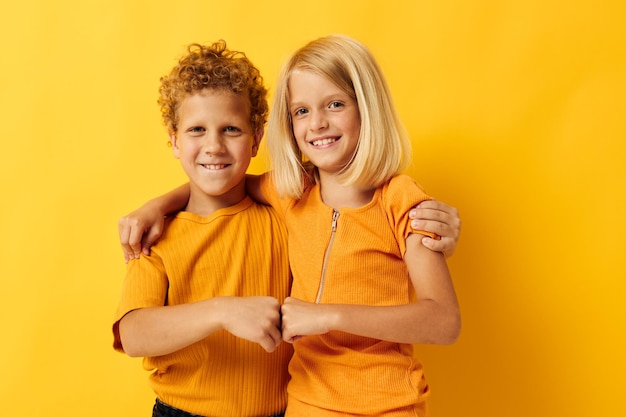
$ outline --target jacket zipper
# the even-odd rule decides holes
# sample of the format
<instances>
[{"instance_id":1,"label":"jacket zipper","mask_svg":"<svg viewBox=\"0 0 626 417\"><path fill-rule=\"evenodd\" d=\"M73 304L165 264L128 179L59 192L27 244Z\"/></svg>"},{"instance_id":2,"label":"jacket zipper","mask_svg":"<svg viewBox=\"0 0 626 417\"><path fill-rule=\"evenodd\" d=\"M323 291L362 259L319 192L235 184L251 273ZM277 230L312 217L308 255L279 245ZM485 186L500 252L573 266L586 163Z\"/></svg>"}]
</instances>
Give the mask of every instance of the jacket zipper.
<instances>
[{"instance_id":1,"label":"jacket zipper","mask_svg":"<svg viewBox=\"0 0 626 417\"><path fill-rule=\"evenodd\" d=\"M315 303L320 303L324 289L325 279L326 270L328 262L329 257L333 243L337 226L337 221L340 213L337 210L333 209L333 213L331 225L331 236L325 254L322 270L318 292Z\"/></svg>"}]
</instances>

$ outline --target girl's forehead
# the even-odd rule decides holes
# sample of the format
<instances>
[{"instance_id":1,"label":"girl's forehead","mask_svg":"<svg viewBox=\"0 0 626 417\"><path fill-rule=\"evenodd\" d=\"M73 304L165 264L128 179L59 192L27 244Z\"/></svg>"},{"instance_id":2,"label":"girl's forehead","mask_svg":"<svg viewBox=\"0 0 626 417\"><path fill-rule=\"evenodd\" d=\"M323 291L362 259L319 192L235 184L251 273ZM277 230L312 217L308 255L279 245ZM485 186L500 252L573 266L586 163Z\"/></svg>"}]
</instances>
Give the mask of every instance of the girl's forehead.
<instances>
[{"instance_id":1,"label":"girl's forehead","mask_svg":"<svg viewBox=\"0 0 626 417\"><path fill-rule=\"evenodd\" d=\"M290 91L296 90L298 91L302 90L303 94L312 90L320 91L318 90L335 91L344 91L334 80L327 76L314 71L297 69L297 70L292 71L288 80L288 87Z\"/></svg>"}]
</instances>

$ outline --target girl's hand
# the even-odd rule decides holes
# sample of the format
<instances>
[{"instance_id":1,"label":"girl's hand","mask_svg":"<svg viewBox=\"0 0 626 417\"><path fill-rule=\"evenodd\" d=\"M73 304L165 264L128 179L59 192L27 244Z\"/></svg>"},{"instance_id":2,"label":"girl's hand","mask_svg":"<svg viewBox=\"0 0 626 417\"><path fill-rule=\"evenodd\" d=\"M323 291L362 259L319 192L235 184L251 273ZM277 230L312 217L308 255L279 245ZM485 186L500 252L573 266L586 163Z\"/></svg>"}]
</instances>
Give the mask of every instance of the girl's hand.
<instances>
[{"instance_id":1,"label":"girl's hand","mask_svg":"<svg viewBox=\"0 0 626 417\"><path fill-rule=\"evenodd\" d=\"M282 321L282 337L285 342L292 343L307 335L324 334L331 330L327 322L331 316L330 305L318 304L306 302L292 297L287 297L281 307Z\"/></svg>"},{"instance_id":2,"label":"girl's hand","mask_svg":"<svg viewBox=\"0 0 626 417\"><path fill-rule=\"evenodd\" d=\"M443 252L446 257L451 257L456 248L460 234L461 226L461 220L457 209L442 202L434 200L426 200L410 210L409 215L412 220L411 227L416 230L421 230L437 234L442 238L439 241L429 237L422 238L422 244L426 247L434 251Z\"/></svg>"},{"instance_id":3,"label":"girl's hand","mask_svg":"<svg viewBox=\"0 0 626 417\"><path fill-rule=\"evenodd\" d=\"M118 223L118 228L120 240L124 254L126 264L130 260L139 258L142 252L148 256L150 253L150 248L158 239L163 233L165 218L158 209L151 207L150 203L146 203L145 205L120 219Z\"/></svg>"}]
</instances>

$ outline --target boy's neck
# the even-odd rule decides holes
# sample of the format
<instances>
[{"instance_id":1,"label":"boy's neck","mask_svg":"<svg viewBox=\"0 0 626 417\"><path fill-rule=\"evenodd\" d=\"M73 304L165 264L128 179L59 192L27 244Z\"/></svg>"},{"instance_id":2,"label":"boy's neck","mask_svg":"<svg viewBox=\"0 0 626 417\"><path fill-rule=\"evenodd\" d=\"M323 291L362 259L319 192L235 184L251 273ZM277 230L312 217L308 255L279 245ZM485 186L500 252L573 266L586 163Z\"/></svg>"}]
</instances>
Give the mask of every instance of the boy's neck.
<instances>
[{"instance_id":1,"label":"boy's neck","mask_svg":"<svg viewBox=\"0 0 626 417\"><path fill-rule=\"evenodd\" d=\"M189 201L184 211L190 212L199 216L208 217L218 210L236 205L244 199L247 195L245 191L245 187L238 187L222 195L210 195L192 186L191 187Z\"/></svg>"}]
</instances>

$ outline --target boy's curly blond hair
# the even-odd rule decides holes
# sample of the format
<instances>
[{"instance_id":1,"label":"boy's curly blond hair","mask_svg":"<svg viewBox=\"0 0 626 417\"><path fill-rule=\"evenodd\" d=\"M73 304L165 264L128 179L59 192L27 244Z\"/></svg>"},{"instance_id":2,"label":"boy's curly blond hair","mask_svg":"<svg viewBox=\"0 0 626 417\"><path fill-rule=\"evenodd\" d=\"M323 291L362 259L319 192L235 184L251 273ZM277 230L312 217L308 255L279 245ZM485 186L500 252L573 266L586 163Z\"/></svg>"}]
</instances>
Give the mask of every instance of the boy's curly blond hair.
<instances>
[{"instance_id":1,"label":"boy's curly blond hair","mask_svg":"<svg viewBox=\"0 0 626 417\"><path fill-rule=\"evenodd\" d=\"M164 123L171 134L177 132L178 126L178 109L183 99L188 96L206 89L215 89L228 91L247 97L250 105L250 119L252 128L255 132L263 128L267 120L268 111L267 90L264 86L260 72L242 52L228 50L224 40L220 40L209 46L197 44L192 44L187 47L188 53L180 59L178 63L167 76L160 77L159 102Z\"/></svg>"}]
</instances>

